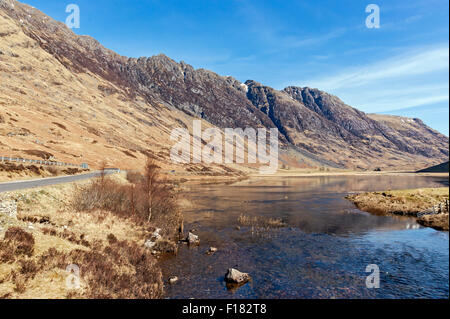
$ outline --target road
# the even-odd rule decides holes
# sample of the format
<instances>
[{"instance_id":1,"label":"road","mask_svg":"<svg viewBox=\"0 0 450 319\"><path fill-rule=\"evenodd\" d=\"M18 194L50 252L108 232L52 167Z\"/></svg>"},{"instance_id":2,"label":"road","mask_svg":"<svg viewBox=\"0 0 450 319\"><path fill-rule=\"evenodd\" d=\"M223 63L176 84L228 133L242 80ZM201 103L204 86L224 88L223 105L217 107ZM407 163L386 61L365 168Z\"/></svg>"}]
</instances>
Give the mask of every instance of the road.
<instances>
[{"instance_id":1,"label":"road","mask_svg":"<svg viewBox=\"0 0 450 319\"><path fill-rule=\"evenodd\" d=\"M75 182L100 176L101 172L99 170L94 172L85 174L66 176L46 178L32 180L28 180L8 182L0 183L0 193L5 192L33 188L37 187L41 187L59 184ZM117 172L117 170L106 170L105 173L106 175L113 174Z\"/></svg>"}]
</instances>

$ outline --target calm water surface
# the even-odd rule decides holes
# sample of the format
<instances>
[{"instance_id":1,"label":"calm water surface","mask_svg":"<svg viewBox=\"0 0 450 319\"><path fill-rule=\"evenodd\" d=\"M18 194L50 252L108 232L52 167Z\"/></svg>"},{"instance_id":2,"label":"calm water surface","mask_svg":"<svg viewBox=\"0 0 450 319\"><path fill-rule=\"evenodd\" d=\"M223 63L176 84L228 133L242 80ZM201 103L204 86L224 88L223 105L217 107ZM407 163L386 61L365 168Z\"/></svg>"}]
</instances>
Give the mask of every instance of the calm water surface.
<instances>
[{"instance_id":1,"label":"calm water surface","mask_svg":"<svg viewBox=\"0 0 450 319\"><path fill-rule=\"evenodd\" d=\"M414 176L348 176L335 177L271 178L245 181L230 185L210 185L194 186L185 194L194 205L185 212L185 229L194 229L202 241L199 247L189 248L184 244L176 257L167 257L161 261L166 279L173 274L181 279L174 285L166 285L166 298L449 298L449 233L421 227L412 218L377 216L360 211L344 198L349 192L447 186L448 179ZM268 218L281 218L287 227L261 231L251 227L237 227L240 214ZM237 289L228 289L223 281L226 270L231 267L250 273L253 280ZM380 269L380 289L366 289L366 267L370 264L377 264ZM218 247L218 252L212 255L204 254L210 246Z\"/></svg>"}]
</instances>

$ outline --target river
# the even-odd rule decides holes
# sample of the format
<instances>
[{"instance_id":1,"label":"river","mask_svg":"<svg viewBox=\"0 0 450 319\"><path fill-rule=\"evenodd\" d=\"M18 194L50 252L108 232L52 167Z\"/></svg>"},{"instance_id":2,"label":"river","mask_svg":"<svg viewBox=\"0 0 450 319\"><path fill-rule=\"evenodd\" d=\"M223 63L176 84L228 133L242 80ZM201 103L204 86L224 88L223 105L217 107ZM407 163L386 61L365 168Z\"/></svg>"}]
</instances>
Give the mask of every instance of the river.
<instances>
[{"instance_id":1,"label":"river","mask_svg":"<svg viewBox=\"0 0 450 319\"><path fill-rule=\"evenodd\" d=\"M177 256L166 257L161 260L165 281L171 275L179 276L177 284L166 285L166 298L449 298L449 233L419 226L414 219L406 217L377 216L357 210L353 204L344 198L349 192L448 186L448 180L443 178L416 176L382 176L336 176L252 179L232 184L193 185L183 194L193 205L184 211L186 230L194 229L194 233L199 235L201 241L198 247L181 246ZM250 282L238 288L229 289L224 282L224 275L230 267L249 273L252 278ZM241 225L237 219L242 215L264 219L274 218L283 220L283 227L267 228ZM366 266L376 264L380 271L380 288L366 288ZM205 253L211 245L219 250L210 256Z\"/></svg>"}]
</instances>

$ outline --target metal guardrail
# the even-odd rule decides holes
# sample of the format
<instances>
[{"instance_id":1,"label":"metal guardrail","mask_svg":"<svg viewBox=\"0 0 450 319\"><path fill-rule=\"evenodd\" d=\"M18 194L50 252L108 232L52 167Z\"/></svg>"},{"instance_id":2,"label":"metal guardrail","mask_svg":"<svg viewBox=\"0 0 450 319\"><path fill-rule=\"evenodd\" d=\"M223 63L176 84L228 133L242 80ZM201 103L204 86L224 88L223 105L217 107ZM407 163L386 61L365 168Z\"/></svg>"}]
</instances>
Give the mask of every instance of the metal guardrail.
<instances>
[{"instance_id":1,"label":"metal guardrail","mask_svg":"<svg viewBox=\"0 0 450 319\"><path fill-rule=\"evenodd\" d=\"M55 161L45 160L37 160L22 158L10 157L6 157L0 156L0 161L3 162L9 162L34 164L43 165L53 166L70 167L78 167L86 169L89 169L89 165L85 163L79 164L68 163Z\"/></svg>"}]
</instances>

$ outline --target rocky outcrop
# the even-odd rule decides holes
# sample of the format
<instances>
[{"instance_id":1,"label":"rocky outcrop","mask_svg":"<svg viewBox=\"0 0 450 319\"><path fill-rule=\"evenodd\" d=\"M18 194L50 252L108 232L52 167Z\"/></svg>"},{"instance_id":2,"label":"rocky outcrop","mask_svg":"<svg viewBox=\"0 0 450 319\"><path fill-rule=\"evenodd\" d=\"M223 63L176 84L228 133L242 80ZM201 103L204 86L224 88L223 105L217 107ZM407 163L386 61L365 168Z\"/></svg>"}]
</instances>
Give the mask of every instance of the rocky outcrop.
<instances>
[{"instance_id":1,"label":"rocky outcrop","mask_svg":"<svg viewBox=\"0 0 450 319\"><path fill-rule=\"evenodd\" d=\"M233 268L229 268L225 276L225 280L227 283L236 284L243 284L249 281L251 277L250 276L248 273L244 273L237 270Z\"/></svg>"}]
</instances>

